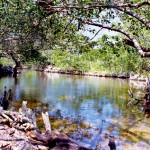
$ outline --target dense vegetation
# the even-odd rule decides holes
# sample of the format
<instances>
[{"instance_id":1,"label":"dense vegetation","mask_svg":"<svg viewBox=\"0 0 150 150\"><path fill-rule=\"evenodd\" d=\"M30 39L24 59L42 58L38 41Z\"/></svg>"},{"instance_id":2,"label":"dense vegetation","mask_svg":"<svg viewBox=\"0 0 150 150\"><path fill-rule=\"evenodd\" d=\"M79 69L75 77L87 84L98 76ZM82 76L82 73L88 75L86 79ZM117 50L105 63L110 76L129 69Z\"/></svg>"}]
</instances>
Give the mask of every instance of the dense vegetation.
<instances>
[{"instance_id":1,"label":"dense vegetation","mask_svg":"<svg viewBox=\"0 0 150 150\"><path fill-rule=\"evenodd\" d=\"M1 16L0 41L0 62L4 63L6 58L13 60L17 68L22 64L30 65L36 63L52 64L58 67L66 68L70 67L78 70L91 71L98 71L105 70L113 72L141 72L149 70L149 60L141 58L138 53L143 57L149 57L150 53L149 45L150 37L149 31L150 25L150 10L150 1L142 1L136 0L124 2L107 1L73 0L74 1L48 0L44 1L40 0L36 1L37 0L1 0L0 4L1 6L0 12ZM88 30L96 35L103 29L107 29L119 33L115 36L109 37L106 35L95 41L91 40L93 38L82 35L83 30ZM88 25L96 26L92 28L88 28ZM97 31L95 27L99 28Z\"/></svg>"},{"instance_id":2,"label":"dense vegetation","mask_svg":"<svg viewBox=\"0 0 150 150\"><path fill-rule=\"evenodd\" d=\"M103 71L119 73L124 72L145 73L147 73L150 68L150 60L147 58L141 58L135 49L128 46L122 45L124 44L120 41L115 41L115 39L119 40L118 37L113 37L108 37L105 35L97 41L96 42L97 46L93 47L86 48L86 50L80 51L81 50L74 52L76 53L70 53L65 51L59 50L55 50L51 51L50 60L50 61L58 67L66 69L71 68L83 71L89 71L93 72L98 71ZM110 38L111 38L111 42L110 39Z\"/></svg>"}]
</instances>

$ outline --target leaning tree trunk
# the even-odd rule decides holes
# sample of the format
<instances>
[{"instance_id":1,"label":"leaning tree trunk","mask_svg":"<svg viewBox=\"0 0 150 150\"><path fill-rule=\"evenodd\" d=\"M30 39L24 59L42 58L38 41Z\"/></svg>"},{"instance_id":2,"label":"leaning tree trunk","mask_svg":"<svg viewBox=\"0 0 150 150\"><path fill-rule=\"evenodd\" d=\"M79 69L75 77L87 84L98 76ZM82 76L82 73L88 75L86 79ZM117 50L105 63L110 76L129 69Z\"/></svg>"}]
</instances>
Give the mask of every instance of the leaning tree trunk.
<instances>
[{"instance_id":1,"label":"leaning tree trunk","mask_svg":"<svg viewBox=\"0 0 150 150\"><path fill-rule=\"evenodd\" d=\"M11 52L10 54L12 58L15 63L15 67L13 69L13 77L16 78L17 76L18 71L18 67L22 66L21 65L20 60L18 60L17 56L14 56L14 53Z\"/></svg>"},{"instance_id":2,"label":"leaning tree trunk","mask_svg":"<svg viewBox=\"0 0 150 150\"><path fill-rule=\"evenodd\" d=\"M17 64L13 69L13 77L16 78L17 76Z\"/></svg>"}]
</instances>

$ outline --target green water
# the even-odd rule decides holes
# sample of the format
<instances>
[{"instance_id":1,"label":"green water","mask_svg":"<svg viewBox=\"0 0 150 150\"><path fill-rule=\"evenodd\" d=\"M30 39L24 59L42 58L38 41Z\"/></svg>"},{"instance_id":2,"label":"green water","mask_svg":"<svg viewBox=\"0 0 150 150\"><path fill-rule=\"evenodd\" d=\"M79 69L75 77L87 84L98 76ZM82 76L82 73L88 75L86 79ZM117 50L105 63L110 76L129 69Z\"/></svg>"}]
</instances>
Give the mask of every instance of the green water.
<instances>
[{"instance_id":1,"label":"green water","mask_svg":"<svg viewBox=\"0 0 150 150\"><path fill-rule=\"evenodd\" d=\"M6 77L0 78L0 97L2 97L4 86L7 86L7 89L11 88L13 92L13 101L19 103L20 101L27 100L29 105L33 107L35 103L45 103L50 115L58 115L62 118L68 117L74 119L77 123L79 120L83 120L89 124L91 128L86 130L90 136L82 138L80 138L81 129L77 129L73 134L68 134L72 139L85 146L95 147L97 143L105 145L107 141L103 137L107 134L114 136L118 139L122 136L123 128L127 129L132 126L131 122L133 123L140 119L144 118L143 112L139 111L136 106L131 107L127 107L127 101L129 100L129 96L127 90L130 88L129 81L125 79L121 79L103 78L84 76L76 76L56 74L38 72L29 70L28 71L24 71L20 74L19 74L17 79L10 77ZM140 136L135 137L147 143L148 140ZM136 141L124 135L124 138L134 143ZM140 124L143 125L147 125L150 120L146 120ZM10 105L10 109L14 109L18 106ZM56 110L60 110L58 114ZM121 144L124 145L123 141ZM150 129L150 126L147 127Z\"/></svg>"}]
</instances>

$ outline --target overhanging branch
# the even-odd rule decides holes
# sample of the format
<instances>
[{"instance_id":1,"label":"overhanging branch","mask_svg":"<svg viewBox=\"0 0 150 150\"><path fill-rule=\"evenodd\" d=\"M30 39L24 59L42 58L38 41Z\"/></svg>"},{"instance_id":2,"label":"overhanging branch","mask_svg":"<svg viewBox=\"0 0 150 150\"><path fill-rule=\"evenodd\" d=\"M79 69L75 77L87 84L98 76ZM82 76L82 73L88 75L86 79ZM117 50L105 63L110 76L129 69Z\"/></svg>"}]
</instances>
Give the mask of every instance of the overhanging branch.
<instances>
[{"instance_id":1,"label":"overhanging branch","mask_svg":"<svg viewBox=\"0 0 150 150\"><path fill-rule=\"evenodd\" d=\"M100 28L96 33L90 40L93 40L103 28Z\"/></svg>"},{"instance_id":2,"label":"overhanging branch","mask_svg":"<svg viewBox=\"0 0 150 150\"><path fill-rule=\"evenodd\" d=\"M125 39L122 41L126 44L135 48L133 41L126 39ZM150 52L150 48L148 48L141 46L142 50L145 52Z\"/></svg>"},{"instance_id":3,"label":"overhanging branch","mask_svg":"<svg viewBox=\"0 0 150 150\"><path fill-rule=\"evenodd\" d=\"M102 8L117 8L115 9L120 8L120 9L123 8L133 8L137 9L144 6L150 6L150 2L148 1L141 2L134 4L128 3L116 2L112 3L96 2L92 2L92 5L89 5L85 3L86 4L74 3L75 2L70 3L70 2L68 3L64 2L63 4L61 1L61 3L55 6L50 2L52 1L45 1L39 0L37 3L39 7L43 9L45 12L49 12L49 14L52 14L58 12L67 12L71 10L72 9L76 9L89 10L93 9L91 10Z\"/></svg>"},{"instance_id":4,"label":"overhanging branch","mask_svg":"<svg viewBox=\"0 0 150 150\"><path fill-rule=\"evenodd\" d=\"M87 3L80 5L82 4L76 3L71 3L65 4L67 3L61 4L56 5L58 6L53 6L49 1L43 2L44 1L39 1L38 4L41 8L43 8L45 12L52 14L57 12L58 13L64 13L71 12L72 9L81 10L81 9L86 11L93 10L101 8L105 8L112 9L110 8L116 9L125 13L126 14L131 16L135 18L140 22L146 26L146 27L150 28L150 23L147 21L137 13L127 8L132 8L137 9L143 6L150 6L150 2L148 1L140 2L135 4L127 3L118 2L110 3L94 2L90 5L86 4Z\"/></svg>"},{"instance_id":5,"label":"overhanging branch","mask_svg":"<svg viewBox=\"0 0 150 150\"><path fill-rule=\"evenodd\" d=\"M116 8L119 10L135 18L147 27L150 28L150 22L149 24L146 20L136 13L128 9Z\"/></svg>"},{"instance_id":6,"label":"overhanging branch","mask_svg":"<svg viewBox=\"0 0 150 150\"><path fill-rule=\"evenodd\" d=\"M133 42L134 46L138 51L142 57L150 57L150 52L149 51L147 52L144 51L136 39L134 39L131 35L120 29L114 28L113 27L104 25L90 21L86 19L82 20L84 19L79 18L77 18L81 20L79 21L81 21L85 24L96 26L101 28L108 29L108 30L117 32L122 34L128 38L129 40Z\"/></svg>"},{"instance_id":7,"label":"overhanging branch","mask_svg":"<svg viewBox=\"0 0 150 150\"><path fill-rule=\"evenodd\" d=\"M86 9L97 8L101 7L106 8L137 8L137 9L145 5L150 6L150 2L148 1L144 1L146 2L140 2L135 4L127 3L123 3L117 2L110 4L112 3L105 3L99 2L93 3L92 7L90 4L90 6L85 4L86 5L82 4L84 5L79 5L79 3L67 4L63 5L65 6L60 5L56 6L53 6L49 4L47 4L47 7L46 5L44 6L48 8L49 7L51 7L51 9L57 9L55 8L64 9L69 9L73 8L78 9Z\"/></svg>"}]
</instances>

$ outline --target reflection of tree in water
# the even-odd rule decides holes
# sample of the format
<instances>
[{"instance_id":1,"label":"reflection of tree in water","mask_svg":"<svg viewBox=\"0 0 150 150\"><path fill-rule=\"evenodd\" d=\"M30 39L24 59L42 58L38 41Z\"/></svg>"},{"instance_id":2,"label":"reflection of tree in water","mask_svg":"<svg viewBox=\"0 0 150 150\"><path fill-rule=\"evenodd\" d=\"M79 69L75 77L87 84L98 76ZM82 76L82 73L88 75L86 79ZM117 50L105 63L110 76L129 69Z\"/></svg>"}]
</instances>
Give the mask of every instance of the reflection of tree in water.
<instances>
[{"instance_id":1,"label":"reflection of tree in water","mask_svg":"<svg viewBox=\"0 0 150 150\"><path fill-rule=\"evenodd\" d=\"M17 76L15 79L14 77L14 85L18 85L19 83Z\"/></svg>"},{"instance_id":2,"label":"reflection of tree in water","mask_svg":"<svg viewBox=\"0 0 150 150\"><path fill-rule=\"evenodd\" d=\"M2 106L4 110L7 110L9 106L9 101L13 100L12 99L12 91L10 88L7 92L7 88L5 85L4 89L3 96L4 97L0 98L0 106Z\"/></svg>"},{"instance_id":3,"label":"reflection of tree in water","mask_svg":"<svg viewBox=\"0 0 150 150\"><path fill-rule=\"evenodd\" d=\"M63 88L62 90L58 91L57 96L57 100L60 100L56 102L53 103L59 103L57 106L57 104L53 107L57 107L65 111L71 112L70 111L65 109L68 109L72 110L71 114L80 114L87 113L85 109L88 109L90 114L91 111L93 115L98 116L98 114L101 116L107 116L112 117L110 116L114 114L114 112L112 112L112 108L114 108L114 104L118 106L121 110L122 108L121 104L125 105L124 102L127 99L123 98L129 93L124 93L125 90L126 92L128 88L128 84L127 80L106 79L91 77L74 78L73 84L71 78L72 77L68 77L71 79L65 79L65 81L61 79L61 84L59 83L60 81L56 83L51 87L55 87L58 83L58 87ZM117 108L115 114L116 112L118 116L118 108ZM61 107L59 107L59 104L61 104ZM119 96L120 97L122 98L120 100ZM108 111L108 107L110 108ZM119 115L121 112L120 110ZM120 86L119 87L119 88L116 87ZM89 116L86 117L89 118ZM102 117L98 118L101 119L101 118Z\"/></svg>"},{"instance_id":4,"label":"reflection of tree in water","mask_svg":"<svg viewBox=\"0 0 150 150\"><path fill-rule=\"evenodd\" d=\"M15 100L19 98L20 96L20 90L19 85L19 81L18 77L15 77L14 80L13 89L14 93L13 91L14 95L13 96Z\"/></svg>"}]
</instances>

